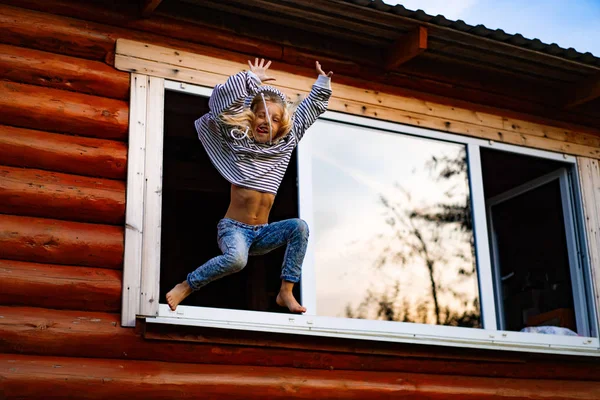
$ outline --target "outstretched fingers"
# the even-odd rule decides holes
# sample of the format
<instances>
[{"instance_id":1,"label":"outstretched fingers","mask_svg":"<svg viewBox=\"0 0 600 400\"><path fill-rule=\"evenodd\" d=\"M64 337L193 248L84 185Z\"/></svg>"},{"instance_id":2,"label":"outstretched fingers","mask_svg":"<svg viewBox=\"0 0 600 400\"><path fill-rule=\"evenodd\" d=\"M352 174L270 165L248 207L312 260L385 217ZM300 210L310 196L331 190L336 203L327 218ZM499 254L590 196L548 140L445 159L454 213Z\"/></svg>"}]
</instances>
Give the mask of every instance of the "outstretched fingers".
<instances>
[{"instance_id":1,"label":"outstretched fingers","mask_svg":"<svg viewBox=\"0 0 600 400\"><path fill-rule=\"evenodd\" d=\"M251 68L259 68L268 69L271 64L271 62L269 59L265 65L265 59L261 58L259 62L259 59L257 58L256 57L253 64L250 60L248 60L248 64L250 67Z\"/></svg>"},{"instance_id":2,"label":"outstretched fingers","mask_svg":"<svg viewBox=\"0 0 600 400\"><path fill-rule=\"evenodd\" d=\"M265 65L265 59L261 59L255 58L254 63L248 60L248 64L251 71L257 75L262 82L275 80L275 78L270 77L267 75L267 71L271 64L271 61L267 60Z\"/></svg>"},{"instance_id":3,"label":"outstretched fingers","mask_svg":"<svg viewBox=\"0 0 600 400\"><path fill-rule=\"evenodd\" d=\"M317 61L315 61L315 64L316 70L319 75L323 75L329 77L329 78L334 74L332 73L334 72L330 71L326 74L323 70L320 63Z\"/></svg>"}]
</instances>

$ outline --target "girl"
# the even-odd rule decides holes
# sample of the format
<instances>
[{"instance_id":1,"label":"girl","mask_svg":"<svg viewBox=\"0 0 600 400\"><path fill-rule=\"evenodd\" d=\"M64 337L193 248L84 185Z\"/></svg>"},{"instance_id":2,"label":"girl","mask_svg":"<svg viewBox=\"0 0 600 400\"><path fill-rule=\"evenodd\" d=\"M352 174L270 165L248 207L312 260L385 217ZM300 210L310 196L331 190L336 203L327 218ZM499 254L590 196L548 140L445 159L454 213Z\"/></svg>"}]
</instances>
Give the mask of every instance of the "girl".
<instances>
[{"instance_id":1,"label":"girl","mask_svg":"<svg viewBox=\"0 0 600 400\"><path fill-rule=\"evenodd\" d=\"M176 286L166 294L168 304L172 310L191 293L212 281L241 270L246 266L248 255L262 255L287 243L281 274L282 284L276 300L278 305L288 307L291 312L306 312L305 308L297 302L292 293L293 285L300 280L301 266L305 255L308 238L308 225L301 219L291 219L269 224L268 219L277 191L294 149L306 131L327 108L328 100L331 94L330 83L332 72L324 74L319 62L315 63L318 78L307 98L300 103L292 116L285 95L273 86L261 86L262 82L275 80L266 74L271 63L256 59L253 65L249 60L250 71L243 71L230 77L225 83L216 86L209 100L209 112L195 122L198 135L214 166L231 184L231 197L229 207L224 217L217 225L219 246L223 254L213 258L189 274L186 280Z\"/></svg>"}]
</instances>

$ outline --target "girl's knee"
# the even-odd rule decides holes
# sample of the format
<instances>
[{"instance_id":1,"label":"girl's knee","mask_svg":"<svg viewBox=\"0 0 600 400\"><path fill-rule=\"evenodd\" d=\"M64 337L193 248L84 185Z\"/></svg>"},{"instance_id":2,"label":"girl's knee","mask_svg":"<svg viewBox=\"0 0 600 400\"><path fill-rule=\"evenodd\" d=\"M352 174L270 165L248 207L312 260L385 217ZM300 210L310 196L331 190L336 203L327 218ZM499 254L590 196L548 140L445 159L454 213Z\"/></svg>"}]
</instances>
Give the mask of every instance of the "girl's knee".
<instances>
[{"instance_id":1,"label":"girl's knee","mask_svg":"<svg viewBox=\"0 0 600 400\"><path fill-rule=\"evenodd\" d=\"M243 254L242 252L229 252L224 255L226 259L227 267L228 271L232 273L240 272L247 264L247 254Z\"/></svg>"},{"instance_id":2,"label":"girl's knee","mask_svg":"<svg viewBox=\"0 0 600 400\"><path fill-rule=\"evenodd\" d=\"M300 233L303 237L308 238L309 234L309 229L308 225L304 220L297 218L293 220L296 225L296 229L298 233Z\"/></svg>"}]
</instances>

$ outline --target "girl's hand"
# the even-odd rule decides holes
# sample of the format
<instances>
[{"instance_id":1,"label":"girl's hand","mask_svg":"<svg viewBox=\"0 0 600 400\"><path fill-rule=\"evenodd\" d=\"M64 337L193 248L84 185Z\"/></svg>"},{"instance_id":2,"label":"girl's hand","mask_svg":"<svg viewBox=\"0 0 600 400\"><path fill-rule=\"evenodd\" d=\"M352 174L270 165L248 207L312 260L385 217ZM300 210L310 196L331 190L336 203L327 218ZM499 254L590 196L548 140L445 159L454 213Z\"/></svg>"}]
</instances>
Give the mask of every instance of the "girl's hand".
<instances>
[{"instance_id":1,"label":"girl's hand","mask_svg":"<svg viewBox=\"0 0 600 400\"><path fill-rule=\"evenodd\" d=\"M334 72L330 71L326 74L324 72L321 67L320 63L317 60L315 63L317 73L320 75L326 76L330 79Z\"/></svg>"},{"instance_id":2,"label":"girl's hand","mask_svg":"<svg viewBox=\"0 0 600 400\"><path fill-rule=\"evenodd\" d=\"M258 58L256 58L254 65L248 59L248 64L251 70L262 82L269 81L274 81L275 79L267 75L267 71L270 65L271 65L271 61L268 61L265 66L265 60L263 59L260 60L260 64Z\"/></svg>"}]
</instances>

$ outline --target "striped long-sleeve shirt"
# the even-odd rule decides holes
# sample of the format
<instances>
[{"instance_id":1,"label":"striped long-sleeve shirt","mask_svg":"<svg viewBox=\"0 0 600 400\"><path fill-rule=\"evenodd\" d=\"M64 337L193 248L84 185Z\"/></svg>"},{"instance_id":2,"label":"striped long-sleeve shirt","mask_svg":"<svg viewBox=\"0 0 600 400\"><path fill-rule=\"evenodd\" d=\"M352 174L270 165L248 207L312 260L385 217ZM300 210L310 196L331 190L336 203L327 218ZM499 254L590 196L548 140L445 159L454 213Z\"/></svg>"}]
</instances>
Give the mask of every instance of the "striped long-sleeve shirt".
<instances>
[{"instance_id":1,"label":"striped long-sleeve shirt","mask_svg":"<svg viewBox=\"0 0 600 400\"><path fill-rule=\"evenodd\" d=\"M264 192L276 194L290 160L292 152L306 131L327 108L330 95L329 78L320 76L307 97L298 106L293 116L293 125L289 134L273 144L259 143L250 138L246 138L239 140L233 139L229 132L231 128L221 123L218 117L223 111L243 111L247 98L252 98L265 86L259 86L261 82L256 75L248 71L244 71L230 77L225 83L216 86L209 100L209 112L194 122L201 141L213 164L225 179L238 186Z\"/></svg>"}]
</instances>

